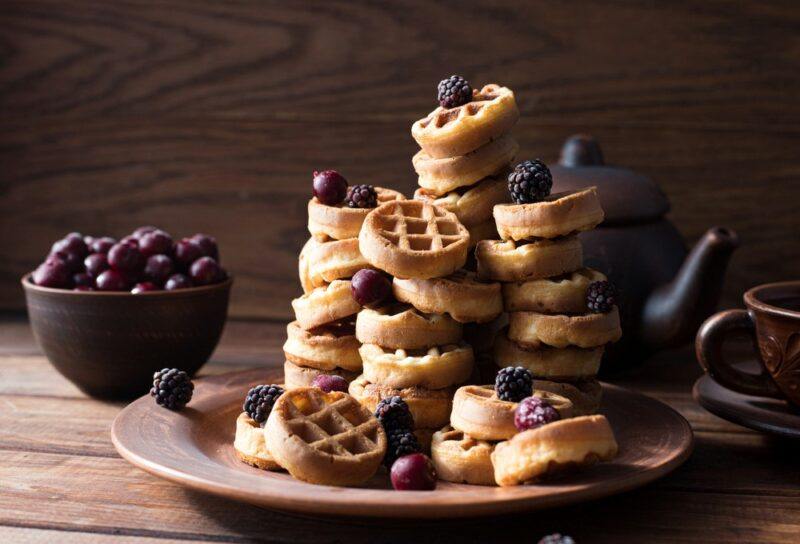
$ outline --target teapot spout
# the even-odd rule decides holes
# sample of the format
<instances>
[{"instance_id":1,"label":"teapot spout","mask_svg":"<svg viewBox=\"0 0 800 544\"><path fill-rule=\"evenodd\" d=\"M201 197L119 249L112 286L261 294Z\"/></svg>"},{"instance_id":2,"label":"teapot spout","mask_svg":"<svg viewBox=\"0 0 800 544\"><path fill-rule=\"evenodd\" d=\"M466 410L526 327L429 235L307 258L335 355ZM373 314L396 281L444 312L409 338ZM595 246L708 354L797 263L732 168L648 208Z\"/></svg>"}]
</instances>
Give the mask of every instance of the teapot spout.
<instances>
[{"instance_id":1,"label":"teapot spout","mask_svg":"<svg viewBox=\"0 0 800 544\"><path fill-rule=\"evenodd\" d=\"M698 242L687 257L673 280L653 291L644 305L642 317L642 337L647 348L654 351L660 349L677 346L693 339L701 323L714 312L719 301L724 275L731 255L739 244L739 237L734 231L720 227L715 227L708 230Z\"/></svg>"}]
</instances>

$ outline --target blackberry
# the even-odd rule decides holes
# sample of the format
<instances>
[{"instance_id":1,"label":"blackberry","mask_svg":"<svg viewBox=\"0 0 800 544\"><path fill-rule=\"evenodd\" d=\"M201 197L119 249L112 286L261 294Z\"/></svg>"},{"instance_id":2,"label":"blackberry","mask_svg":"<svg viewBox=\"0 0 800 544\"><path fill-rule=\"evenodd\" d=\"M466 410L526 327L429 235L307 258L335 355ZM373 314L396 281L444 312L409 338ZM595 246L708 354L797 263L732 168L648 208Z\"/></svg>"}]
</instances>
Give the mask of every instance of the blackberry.
<instances>
[{"instance_id":1,"label":"blackberry","mask_svg":"<svg viewBox=\"0 0 800 544\"><path fill-rule=\"evenodd\" d=\"M586 293L586 303L589 310L595 313L609 313L617 303L617 292L613 284L607 281L597 281L591 283L588 287Z\"/></svg>"},{"instance_id":2,"label":"blackberry","mask_svg":"<svg viewBox=\"0 0 800 544\"><path fill-rule=\"evenodd\" d=\"M472 97L472 89L468 82L462 77L457 75L453 75L448 78L441 80L438 86L438 94L437 98L441 107L446 108L452 108L463 105L471 101Z\"/></svg>"},{"instance_id":3,"label":"blackberry","mask_svg":"<svg viewBox=\"0 0 800 544\"><path fill-rule=\"evenodd\" d=\"M390 468L398 458L415 453L421 453L422 449L413 431L407 428L396 428L387 432L387 451L384 460L385 465Z\"/></svg>"},{"instance_id":4,"label":"blackberry","mask_svg":"<svg viewBox=\"0 0 800 544\"><path fill-rule=\"evenodd\" d=\"M548 535L539 540L538 544L576 544L573 538L569 536L558 533L553 533L555 534Z\"/></svg>"},{"instance_id":5,"label":"blackberry","mask_svg":"<svg viewBox=\"0 0 800 544\"><path fill-rule=\"evenodd\" d=\"M158 405L160 405L171 410L180 410L191 400L193 393L194 386L190 378L187 373L178 369L165 368L154 373L153 380L153 385L150 391L150 395L154 397Z\"/></svg>"},{"instance_id":6,"label":"blackberry","mask_svg":"<svg viewBox=\"0 0 800 544\"><path fill-rule=\"evenodd\" d=\"M559 420L561 416L557 410L547 401L539 397L532 396L522 400L515 411L514 420L515 427L520 431L531 429Z\"/></svg>"},{"instance_id":7,"label":"blackberry","mask_svg":"<svg viewBox=\"0 0 800 544\"><path fill-rule=\"evenodd\" d=\"M243 410L255 421L260 424L265 422L269 415L277 399L284 393L284 389L277 385L272 384L270 385L258 385L250 389L248 392L243 405Z\"/></svg>"},{"instance_id":8,"label":"blackberry","mask_svg":"<svg viewBox=\"0 0 800 544\"><path fill-rule=\"evenodd\" d=\"M507 367L500 370L497 375L495 382L495 390L499 399L512 402L519 402L532 395L533 389L533 377L530 371L523 367Z\"/></svg>"},{"instance_id":9,"label":"blackberry","mask_svg":"<svg viewBox=\"0 0 800 544\"><path fill-rule=\"evenodd\" d=\"M377 194L373 186L364 184L356 185L349 187L345 201L350 208L373 208L377 206Z\"/></svg>"},{"instance_id":10,"label":"blackberry","mask_svg":"<svg viewBox=\"0 0 800 544\"><path fill-rule=\"evenodd\" d=\"M551 173L549 169L541 160L536 159L534 160L527 160L516 165L514 169L508 176L508 186L509 192L514 202L518 204L532 203L537 202L549 196L551 191L553 182Z\"/></svg>"},{"instance_id":11,"label":"blackberry","mask_svg":"<svg viewBox=\"0 0 800 544\"><path fill-rule=\"evenodd\" d=\"M413 417L407 404L400 396L392 396L380 400L375 411L375 417L380 421L387 433L396 429L413 430L414 426Z\"/></svg>"}]
</instances>

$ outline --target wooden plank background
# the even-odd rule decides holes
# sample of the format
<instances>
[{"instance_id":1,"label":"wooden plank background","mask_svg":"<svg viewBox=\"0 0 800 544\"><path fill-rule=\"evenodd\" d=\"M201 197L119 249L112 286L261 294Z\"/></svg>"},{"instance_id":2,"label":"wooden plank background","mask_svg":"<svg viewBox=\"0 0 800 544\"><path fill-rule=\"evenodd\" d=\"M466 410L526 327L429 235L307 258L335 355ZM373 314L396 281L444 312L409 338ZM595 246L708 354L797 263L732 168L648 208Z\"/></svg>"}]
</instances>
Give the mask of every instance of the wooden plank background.
<instances>
[{"instance_id":1,"label":"wooden plank background","mask_svg":"<svg viewBox=\"0 0 800 544\"><path fill-rule=\"evenodd\" d=\"M800 276L800 152L800 10L796 2L592 2L453 1L355 2L80 1L2 0L0 12L0 310L24 307L18 278L41 259L52 241L70 230L118 236L141 224L157 224L179 236L203 230L219 237L226 266L237 276L232 312L237 316L287 318L290 298L297 292L296 255L305 238L305 206L312 169L338 168L351 180L411 190L415 182L409 159L416 149L409 132L411 123L434 107L435 85L443 76L459 72L476 84L496 80L516 90L523 117L515 132L525 156L555 160L561 141L572 132L591 132L601 140L608 161L628 165L657 179L673 201L672 217L690 243L715 223L738 230L743 240L728 277L724 305L735 305L742 291L755 283Z\"/></svg>"}]
</instances>

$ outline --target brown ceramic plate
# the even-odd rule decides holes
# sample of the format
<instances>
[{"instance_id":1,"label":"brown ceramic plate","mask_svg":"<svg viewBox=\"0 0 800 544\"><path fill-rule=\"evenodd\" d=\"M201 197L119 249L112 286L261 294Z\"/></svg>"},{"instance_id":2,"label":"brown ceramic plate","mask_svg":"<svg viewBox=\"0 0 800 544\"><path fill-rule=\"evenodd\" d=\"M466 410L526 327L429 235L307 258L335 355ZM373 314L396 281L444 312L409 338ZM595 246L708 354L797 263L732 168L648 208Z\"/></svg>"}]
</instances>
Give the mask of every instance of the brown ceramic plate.
<instances>
[{"instance_id":1,"label":"brown ceramic plate","mask_svg":"<svg viewBox=\"0 0 800 544\"><path fill-rule=\"evenodd\" d=\"M274 509L314 514L415 518L461 517L540 509L595 499L639 487L665 475L687 459L692 449L693 435L689 425L681 415L657 400L611 385L604 385L604 413L609 419L619 441L620 455L612 462L598 465L547 484L502 488L482 487L441 482L433 492L399 492L391 490L386 472L378 473L365 488L340 488L308 484L295 480L285 473L264 472L246 465L236 459L232 445L236 417L240 413L242 400L249 387L259 383L275 383L282 379L279 371L250 370L198 379L193 401L184 411L175 413L159 407L148 396L138 399L123 410L114 421L111 433L115 447L125 459L151 473L197 490Z\"/></svg>"}]
</instances>

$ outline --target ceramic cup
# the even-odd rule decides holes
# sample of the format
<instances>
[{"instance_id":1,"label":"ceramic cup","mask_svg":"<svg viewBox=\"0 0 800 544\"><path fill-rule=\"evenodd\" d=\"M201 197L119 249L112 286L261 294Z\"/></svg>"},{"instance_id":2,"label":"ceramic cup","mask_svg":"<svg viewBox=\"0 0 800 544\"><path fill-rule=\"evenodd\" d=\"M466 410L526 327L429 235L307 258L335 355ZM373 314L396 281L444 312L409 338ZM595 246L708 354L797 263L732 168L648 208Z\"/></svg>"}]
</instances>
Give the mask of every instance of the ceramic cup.
<instances>
[{"instance_id":1,"label":"ceramic cup","mask_svg":"<svg viewBox=\"0 0 800 544\"><path fill-rule=\"evenodd\" d=\"M696 340L696 351L698 360L705 371L721 385L734 391L750 395L785 399L796 406L800 406L800 280L760 285L746 292L743 297L746 309L736 309L720 312L708 319L699 329ZM722 346L726 338L735 333L745 333L752 337L762 371L758 374L745 373L733 365L722 356Z\"/></svg>"}]
</instances>

